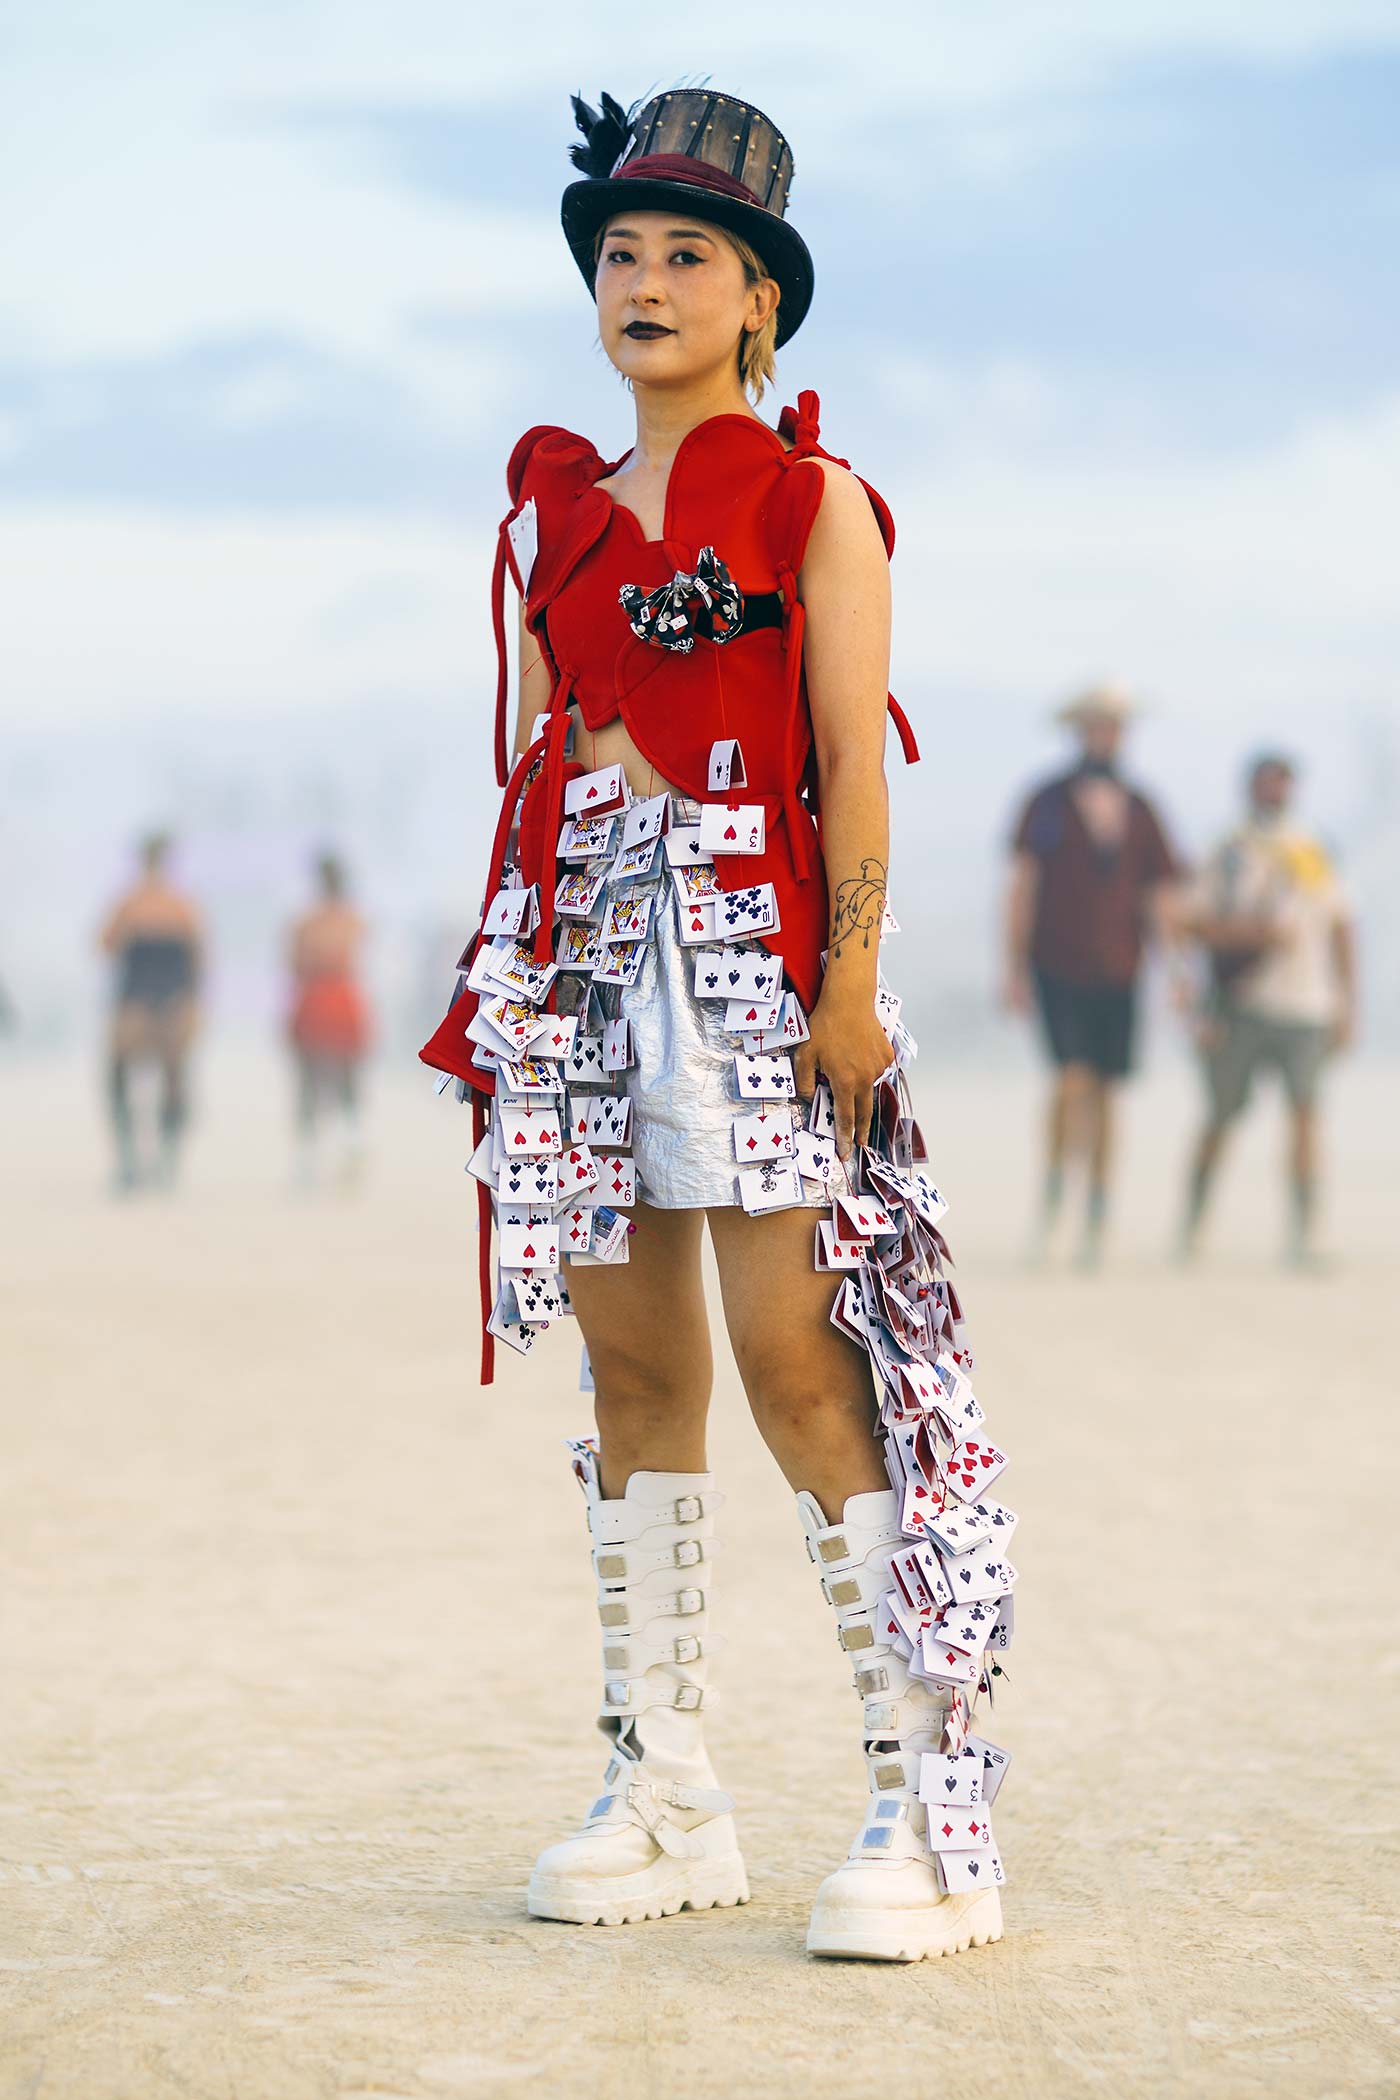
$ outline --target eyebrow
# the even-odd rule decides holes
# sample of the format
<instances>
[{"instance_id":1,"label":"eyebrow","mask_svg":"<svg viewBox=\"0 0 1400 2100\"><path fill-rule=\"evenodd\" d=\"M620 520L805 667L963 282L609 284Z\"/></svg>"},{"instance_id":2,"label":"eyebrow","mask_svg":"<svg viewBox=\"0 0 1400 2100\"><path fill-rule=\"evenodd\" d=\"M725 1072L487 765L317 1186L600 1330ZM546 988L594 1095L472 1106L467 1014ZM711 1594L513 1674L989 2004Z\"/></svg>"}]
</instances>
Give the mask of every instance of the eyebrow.
<instances>
[{"instance_id":1,"label":"eyebrow","mask_svg":"<svg viewBox=\"0 0 1400 2100\"><path fill-rule=\"evenodd\" d=\"M699 227L673 227L668 229L663 237L668 240L679 238L696 239L712 241L713 237ZM604 237L606 239L626 238L637 239L641 237L636 229L619 226L609 227Z\"/></svg>"}]
</instances>

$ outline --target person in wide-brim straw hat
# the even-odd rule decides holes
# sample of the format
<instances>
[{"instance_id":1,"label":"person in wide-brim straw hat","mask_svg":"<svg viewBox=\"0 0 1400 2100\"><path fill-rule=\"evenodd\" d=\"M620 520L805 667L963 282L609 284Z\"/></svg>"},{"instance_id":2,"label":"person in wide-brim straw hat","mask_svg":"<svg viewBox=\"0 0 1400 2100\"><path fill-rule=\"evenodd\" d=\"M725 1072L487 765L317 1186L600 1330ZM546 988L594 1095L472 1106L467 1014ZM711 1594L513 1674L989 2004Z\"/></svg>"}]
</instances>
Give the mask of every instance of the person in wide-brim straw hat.
<instances>
[{"instance_id":1,"label":"person in wide-brim straw hat","mask_svg":"<svg viewBox=\"0 0 1400 2100\"><path fill-rule=\"evenodd\" d=\"M1118 681L1100 680L1080 690L1057 707L1054 719L1072 732L1079 748L1073 768L1036 787L1025 803L1015 826L1005 916L1005 1004L1016 1013L1037 1010L1054 1073L1047 1129L1044 1187L1035 1245L1042 1252L1058 1218L1068 1168L1082 1161L1088 1182L1081 1264L1097 1263L1106 1221L1113 1161L1114 1095L1134 1064L1137 987L1147 937L1167 938L1172 888L1179 869L1163 826L1149 798L1121 778L1121 754L1126 732L1141 711L1137 698Z\"/></svg>"},{"instance_id":2,"label":"person in wide-brim straw hat","mask_svg":"<svg viewBox=\"0 0 1400 2100\"><path fill-rule=\"evenodd\" d=\"M916 759L913 731L888 692L890 515L880 496L822 446L817 394L804 390L772 426L754 408L813 299L813 260L787 215L794 157L771 118L740 97L684 87L635 105L573 103L581 133L561 222L596 311L598 343L632 390L636 439L612 459L557 425L532 427L511 451L492 605L499 649L497 767L504 796L485 891L488 909L462 955L460 995L423 1054L473 1101L487 1381L495 1343L524 1354L563 1312L583 1331L598 1433L571 1446L587 1503L603 1641L603 1787L580 1828L539 1856L526 1895L533 1916L619 1925L748 1900L747 1872L706 1745L716 1490L704 1456L712 1361L700 1253L709 1231L729 1335L758 1427L787 1481L861 1698L867 1796L855 1845L816 1893L806 1944L814 1954L907 1962L1000 1938L1002 1869L984 1820L1007 1756L976 1733L1011 1634L1010 1512L950 1514L999 1478L1003 1454L964 1439L981 1435L960 1303L944 1272L943 1199L929 1176L906 1078L915 1047L881 974L889 850L886 721ZM958 1624L933 1632L953 1595L936 1559L997 1537ZM764 1674L772 1631L751 1605L728 1676L738 1691ZM521 593L519 701L513 749L507 743L506 578ZM505 1579L493 1624L500 1638L537 1640ZM956 1785L957 1813L929 1811L929 1778ZM897 1623L886 1609L899 1563L910 1586ZM781 1797L789 1742L769 1752ZM519 1556L536 1543L522 1514Z\"/></svg>"},{"instance_id":3,"label":"person in wide-brim straw hat","mask_svg":"<svg viewBox=\"0 0 1400 2100\"><path fill-rule=\"evenodd\" d=\"M1103 681L1091 684L1071 696L1055 710L1055 720L1076 727L1088 721L1106 721L1125 726L1142 714L1141 701L1123 686L1113 681Z\"/></svg>"}]
</instances>

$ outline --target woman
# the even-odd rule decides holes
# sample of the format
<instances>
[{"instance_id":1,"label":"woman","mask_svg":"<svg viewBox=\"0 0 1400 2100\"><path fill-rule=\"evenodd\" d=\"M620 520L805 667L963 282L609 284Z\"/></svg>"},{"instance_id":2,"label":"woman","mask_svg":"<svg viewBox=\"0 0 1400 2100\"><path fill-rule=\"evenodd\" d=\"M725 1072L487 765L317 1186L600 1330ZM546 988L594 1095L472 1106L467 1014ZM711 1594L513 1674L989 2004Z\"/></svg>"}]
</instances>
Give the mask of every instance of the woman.
<instances>
[{"instance_id":1,"label":"woman","mask_svg":"<svg viewBox=\"0 0 1400 2100\"><path fill-rule=\"evenodd\" d=\"M500 683L496 760L505 791L481 928L462 957L463 992L423 1055L474 1101L488 1336L523 1351L561 1311L578 1317L594 1378L598 1435L573 1447L589 1510L604 1637L604 1784L579 1833L543 1853L529 1885L534 1915L610 1924L747 1900L745 1868L702 1738L715 1489L704 1459L711 1358L699 1261L706 1226L715 1248L730 1339L758 1425L788 1481L861 1695L871 1801L849 1858L819 1890L807 1945L817 1954L911 1961L1000 1937L1000 1872L984 1819L1005 1755L970 1732L973 1702L1007 1633L1013 1569L985 1547L1015 1520L985 1493L1004 1460L980 1439L956 1294L942 1276L941 1199L926 1175L901 1069L914 1050L879 974L888 844L883 731L888 703L912 759L913 739L887 691L889 516L881 500L819 445L815 394L770 428L752 407L812 296L811 257L784 215L793 159L782 135L752 106L702 90L674 90L633 111L573 105L585 138L562 208L566 238L597 304L599 337L636 399L636 445L612 463L571 432L533 428L513 451L495 594L499 642L506 571L521 592L519 713L508 780ZM501 1265L492 1289L488 1253L493 1204Z\"/></svg>"},{"instance_id":2,"label":"woman","mask_svg":"<svg viewBox=\"0 0 1400 2100\"><path fill-rule=\"evenodd\" d=\"M340 1130L339 1176L348 1183L359 1166L359 1072L370 1041L369 1009L357 975L366 933L364 921L347 897L344 866L334 854L323 854L316 863L319 898L292 926L289 946L293 988L290 1034L297 1072L297 1121L302 1179L314 1179L318 1135L328 1114L338 1118Z\"/></svg>"},{"instance_id":3,"label":"woman","mask_svg":"<svg viewBox=\"0 0 1400 2100\"><path fill-rule=\"evenodd\" d=\"M102 931L101 947L118 965L108 1053L108 1099L117 1152L117 1189L124 1194L148 1182L168 1188L175 1182L180 1142L188 1120L187 1065L198 1023L198 997L203 958L203 933L197 906L169 879L170 838L155 833L140 843L141 876L116 904ZM157 1154L148 1161L138 1143L131 1083L134 1068L154 1064L160 1075Z\"/></svg>"}]
</instances>

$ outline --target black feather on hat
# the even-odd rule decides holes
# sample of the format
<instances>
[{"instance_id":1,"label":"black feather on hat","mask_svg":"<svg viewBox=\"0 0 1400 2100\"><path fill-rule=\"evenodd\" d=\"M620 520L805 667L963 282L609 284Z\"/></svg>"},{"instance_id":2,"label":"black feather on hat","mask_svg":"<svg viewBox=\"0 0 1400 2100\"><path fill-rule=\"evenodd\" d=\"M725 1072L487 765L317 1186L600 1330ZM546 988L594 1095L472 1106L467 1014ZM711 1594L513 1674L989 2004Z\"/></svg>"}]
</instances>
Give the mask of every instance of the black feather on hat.
<instances>
[{"instance_id":1,"label":"black feather on hat","mask_svg":"<svg viewBox=\"0 0 1400 2100\"><path fill-rule=\"evenodd\" d=\"M791 338L807 313L813 293L814 272L809 250L785 216L794 160L786 139L762 112L738 99L701 88L674 89L629 110L605 92L598 112L576 95L570 99L583 142L571 145L570 157L584 177L566 188L560 209L564 233L586 284L594 290L596 236L609 219L630 204L640 211L680 210L736 233L753 247L781 290L775 341L780 346Z\"/></svg>"}]
</instances>

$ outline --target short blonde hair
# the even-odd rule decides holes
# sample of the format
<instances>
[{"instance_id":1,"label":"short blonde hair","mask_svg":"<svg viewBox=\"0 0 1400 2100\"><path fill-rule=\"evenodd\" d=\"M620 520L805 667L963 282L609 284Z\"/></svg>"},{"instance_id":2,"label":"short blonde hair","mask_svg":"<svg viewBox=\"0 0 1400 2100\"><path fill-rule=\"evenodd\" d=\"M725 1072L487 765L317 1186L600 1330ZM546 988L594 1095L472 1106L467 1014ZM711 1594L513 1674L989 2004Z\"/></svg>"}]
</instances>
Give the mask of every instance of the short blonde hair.
<instances>
[{"instance_id":1,"label":"short blonde hair","mask_svg":"<svg viewBox=\"0 0 1400 2100\"><path fill-rule=\"evenodd\" d=\"M766 384L774 380L778 308L776 304L768 319L756 330L743 332L737 347L738 368L742 385L756 404L762 397ZM742 264L747 288L771 279L771 273L754 248L739 235L712 221L706 221L732 248ZM595 236L593 247L595 274L606 233L606 223Z\"/></svg>"}]
</instances>

